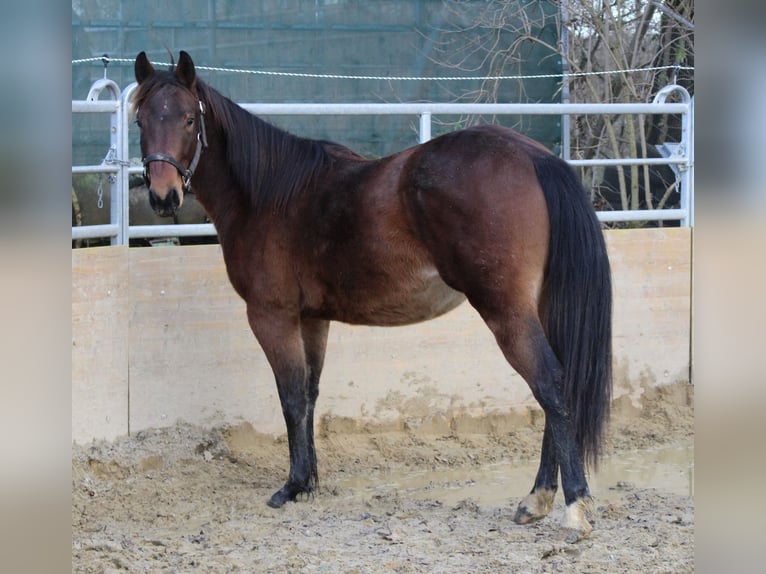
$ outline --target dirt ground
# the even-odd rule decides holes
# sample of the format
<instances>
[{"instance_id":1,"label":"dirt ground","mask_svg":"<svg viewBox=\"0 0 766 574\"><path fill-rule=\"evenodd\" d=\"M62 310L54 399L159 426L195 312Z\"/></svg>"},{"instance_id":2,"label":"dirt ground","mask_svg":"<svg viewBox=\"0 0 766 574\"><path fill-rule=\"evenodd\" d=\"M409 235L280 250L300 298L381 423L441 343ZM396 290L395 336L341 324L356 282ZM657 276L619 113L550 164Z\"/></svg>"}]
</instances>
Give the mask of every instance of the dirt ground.
<instances>
[{"instance_id":1,"label":"dirt ground","mask_svg":"<svg viewBox=\"0 0 766 574\"><path fill-rule=\"evenodd\" d=\"M591 485L596 503L593 534L576 544L567 544L558 537L558 524L563 512L563 496L559 493L552 515L531 526L519 526L511 521L517 504L531 488L542 434L542 416L530 412L527 425L492 423L487 432L430 433L427 425L403 425L400 431L363 428L348 432L339 421L321 421L317 439L321 485L313 498L272 510L264 503L284 482L287 470L287 440L258 435L249 424L207 430L182 423L169 428L148 430L111 442L72 446L72 560L74 572L180 572L327 573L632 572L694 572L694 508L692 471L685 489L654 478L638 485L619 463L640 456L638 466L661 466L657 453L674 451L693 452L693 402L688 385L645 392L641 409L615 404L605 461L619 469ZM515 469L521 469L520 479L510 479Z\"/></svg>"}]
</instances>

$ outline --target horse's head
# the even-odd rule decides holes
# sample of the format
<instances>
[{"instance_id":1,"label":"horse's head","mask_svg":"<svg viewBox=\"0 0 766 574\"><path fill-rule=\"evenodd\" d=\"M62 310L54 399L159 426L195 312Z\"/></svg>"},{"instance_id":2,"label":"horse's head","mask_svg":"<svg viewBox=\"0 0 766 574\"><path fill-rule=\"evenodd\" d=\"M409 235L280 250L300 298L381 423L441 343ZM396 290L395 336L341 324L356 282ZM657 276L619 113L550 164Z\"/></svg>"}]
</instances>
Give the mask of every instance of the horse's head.
<instances>
[{"instance_id":1,"label":"horse's head","mask_svg":"<svg viewBox=\"0 0 766 574\"><path fill-rule=\"evenodd\" d=\"M140 129L140 143L150 203L155 212L162 216L172 215L181 206L185 192L190 190L192 176L206 142L203 114L204 108L197 94L195 67L190 56L181 50L178 64L170 71L156 71L143 51L138 55L135 62L135 75L139 86L134 99L136 122Z\"/></svg>"}]
</instances>

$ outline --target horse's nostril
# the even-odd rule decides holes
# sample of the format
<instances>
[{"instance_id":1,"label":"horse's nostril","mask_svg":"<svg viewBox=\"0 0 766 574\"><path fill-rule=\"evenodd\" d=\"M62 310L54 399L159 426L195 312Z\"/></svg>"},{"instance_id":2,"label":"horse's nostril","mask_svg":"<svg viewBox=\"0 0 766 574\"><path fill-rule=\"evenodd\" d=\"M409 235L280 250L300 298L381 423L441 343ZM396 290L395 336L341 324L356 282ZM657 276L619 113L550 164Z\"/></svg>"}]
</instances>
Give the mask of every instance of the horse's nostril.
<instances>
[{"instance_id":1,"label":"horse's nostril","mask_svg":"<svg viewBox=\"0 0 766 574\"><path fill-rule=\"evenodd\" d=\"M161 198L156 192L151 189L149 191L149 202L152 209L160 216L168 216L173 215L180 205L180 196L178 190L174 188L170 190L164 198Z\"/></svg>"},{"instance_id":2,"label":"horse's nostril","mask_svg":"<svg viewBox=\"0 0 766 574\"><path fill-rule=\"evenodd\" d=\"M149 198L149 202L152 209L156 211L159 209L160 200L156 193L152 190L150 189L148 194Z\"/></svg>"},{"instance_id":3,"label":"horse's nostril","mask_svg":"<svg viewBox=\"0 0 766 574\"><path fill-rule=\"evenodd\" d=\"M172 203L172 206L174 209L179 207L180 203L180 197L177 189L173 188L171 191L170 195L170 199Z\"/></svg>"}]
</instances>

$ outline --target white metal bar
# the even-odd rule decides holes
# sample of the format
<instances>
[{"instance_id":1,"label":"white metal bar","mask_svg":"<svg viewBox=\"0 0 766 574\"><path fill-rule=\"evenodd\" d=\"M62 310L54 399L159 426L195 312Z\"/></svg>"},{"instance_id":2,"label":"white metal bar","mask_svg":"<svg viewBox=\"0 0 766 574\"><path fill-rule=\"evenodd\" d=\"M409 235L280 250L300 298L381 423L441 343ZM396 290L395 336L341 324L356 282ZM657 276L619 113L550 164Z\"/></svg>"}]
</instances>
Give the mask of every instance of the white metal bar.
<instances>
[{"instance_id":1,"label":"white metal bar","mask_svg":"<svg viewBox=\"0 0 766 574\"><path fill-rule=\"evenodd\" d=\"M133 95L138 87L138 83L134 82L125 87L121 95L122 105L122 123L121 146L123 158L130 158L129 132L131 104ZM131 173L143 173L143 166L135 167L127 165L124 170L124 178L122 202L122 214L121 225L123 236L124 244L128 244L131 237L131 228L129 220L129 182Z\"/></svg>"},{"instance_id":2,"label":"white metal bar","mask_svg":"<svg viewBox=\"0 0 766 574\"><path fill-rule=\"evenodd\" d=\"M688 176L687 180L688 190L687 206L688 212L688 225L694 228L695 203L694 196L695 192L694 175L695 150L694 119L694 98L691 96L689 118L689 144L686 153L688 160Z\"/></svg>"},{"instance_id":3,"label":"white metal bar","mask_svg":"<svg viewBox=\"0 0 766 574\"><path fill-rule=\"evenodd\" d=\"M128 233L130 238L178 237L195 236L212 236L218 234L213 224L170 224L168 225L134 225L129 227Z\"/></svg>"},{"instance_id":4,"label":"white metal bar","mask_svg":"<svg viewBox=\"0 0 766 574\"><path fill-rule=\"evenodd\" d=\"M241 107L250 113L262 115L419 115L425 113L437 115L486 114L551 115L574 114L609 114L613 115L628 114L683 114L689 112L690 106L686 103L595 104L578 103L570 104L542 103L507 103L503 104L485 103L480 104L440 103L361 103L357 104L307 103L239 103Z\"/></svg>"},{"instance_id":5,"label":"white metal bar","mask_svg":"<svg viewBox=\"0 0 766 574\"><path fill-rule=\"evenodd\" d=\"M127 243L125 232L125 226L124 221L128 218L124 216L123 197L127 195L124 170L120 169L116 175L116 177L110 178L110 222L118 225L119 230L117 236L111 239L111 245L123 245ZM116 156L115 159L119 162L122 158L121 152L122 142L122 106L116 112L110 114L110 148ZM119 98L119 89L116 96Z\"/></svg>"},{"instance_id":6,"label":"white metal bar","mask_svg":"<svg viewBox=\"0 0 766 574\"><path fill-rule=\"evenodd\" d=\"M87 101L98 101L102 92L105 90L111 94L113 101L120 101L120 95L121 96L119 87L116 82L107 78L103 78L95 81L92 85L86 98Z\"/></svg>"},{"instance_id":7,"label":"white metal bar","mask_svg":"<svg viewBox=\"0 0 766 574\"><path fill-rule=\"evenodd\" d=\"M121 125L121 136L120 141L121 157L126 160L130 159L129 138L130 113L132 96L138 86L137 82L133 82L124 89L121 95L122 106ZM125 164L123 169L122 206L121 228L124 245L129 244L130 235L129 212L130 208L129 195L129 189L130 175L133 171L133 167L129 165ZM142 172L143 166L136 171Z\"/></svg>"},{"instance_id":8,"label":"white metal bar","mask_svg":"<svg viewBox=\"0 0 766 574\"><path fill-rule=\"evenodd\" d=\"M686 210L682 209L664 209L658 210L655 209L651 210L632 210L600 211L596 212L598 219L603 222L639 221L674 220L683 220L686 216Z\"/></svg>"},{"instance_id":9,"label":"white metal bar","mask_svg":"<svg viewBox=\"0 0 766 574\"><path fill-rule=\"evenodd\" d=\"M687 159L683 157L669 157L667 158L600 158L584 160L570 160L566 162L573 166L585 166L589 165L612 166L617 166L621 165L625 166L634 165L663 165L678 164L682 165L686 164Z\"/></svg>"},{"instance_id":10,"label":"white metal bar","mask_svg":"<svg viewBox=\"0 0 766 574\"><path fill-rule=\"evenodd\" d=\"M432 136L431 127L431 112L425 112L419 115L419 143L424 143L430 140Z\"/></svg>"},{"instance_id":11,"label":"white metal bar","mask_svg":"<svg viewBox=\"0 0 766 574\"><path fill-rule=\"evenodd\" d=\"M108 113L117 111L120 107L120 102L113 100L99 101L77 100L72 100L72 113Z\"/></svg>"},{"instance_id":12,"label":"white metal bar","mask_svg":"<svg viewBox=\"0 0 766 574\"><path fill-rule=\"evenodd\" d=\"M569 30L570 24L568 0L561 0L559 13L561 19L559 39L559 44L561 56L562 72L561 97L562 103L566 104L570 103L570 68L567 56L569 53ZM561 157L566 161L571 160L571 142L570 138L571 130L571 119L569 113L561 116Z\"/></svg>"},{"instance_id":13,"label":"white metal bar","mask_svg":"<svg viewBox=\"0 0 766 574\"><path fill-rule=\"evenodd\" d=\"M77 227L72 227L72 239L85 239L109 237L117 237L119 230L119 226L116 224L104 224L102 225L93 225Z\"/></svg>"},{"instance_id":14,"label":"white metal bar","mask_svg":"<svg viewBox=\"0 0 766 574\"><path fill-rule=\"evenodd\" d=\"M122 169L116 165L99 164L96 165L72 166L72 174L102 173L117 173Z\"/></svg>"}]
</instances>

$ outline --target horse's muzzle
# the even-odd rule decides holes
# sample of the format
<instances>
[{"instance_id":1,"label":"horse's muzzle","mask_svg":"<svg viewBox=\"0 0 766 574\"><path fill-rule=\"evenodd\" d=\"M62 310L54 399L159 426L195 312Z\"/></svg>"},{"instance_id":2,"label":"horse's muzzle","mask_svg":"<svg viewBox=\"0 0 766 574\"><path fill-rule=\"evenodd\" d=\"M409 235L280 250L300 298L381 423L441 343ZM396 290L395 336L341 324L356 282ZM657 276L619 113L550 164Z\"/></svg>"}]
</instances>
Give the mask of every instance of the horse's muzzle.
<instances>
[{"instance_id":1,"label":"horse's muzzle","mask_svg":"<svg viewBox=\"0 0 766 574\"><path fill-rule=\"evenodd\" d=\"M149 201L152 208L157 215L164 217L173 216L180 205L180 194L176 188L172 188L166 195L164 198L160 198L158 194L153 190L149 188Z\"/></svg>"}]
</instances>

